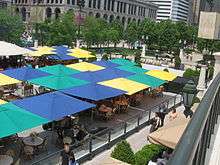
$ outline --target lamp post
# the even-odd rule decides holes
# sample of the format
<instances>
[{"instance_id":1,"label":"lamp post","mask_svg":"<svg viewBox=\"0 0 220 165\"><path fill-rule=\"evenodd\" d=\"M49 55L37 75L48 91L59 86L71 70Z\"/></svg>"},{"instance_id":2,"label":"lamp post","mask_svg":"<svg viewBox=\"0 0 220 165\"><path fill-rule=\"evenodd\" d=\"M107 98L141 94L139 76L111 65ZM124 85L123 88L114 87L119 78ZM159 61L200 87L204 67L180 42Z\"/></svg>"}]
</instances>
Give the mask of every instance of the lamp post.
<instances>
[{"instance_id":1,"label":"lamp post","mask_svg":"<svg viewBox=\"0 0 220 165\"><path fill-rule=\"evenodd\" d=\"M77 0L77 5L79 8L79 14L77 20L78 18L77 22L78 20L77 24L78 22L78 38L77 47L79 47L79 43L81 30L81 16L82 8L86 7L85 6L85 0Z\"/></svg>"},{"instance_id":2,"label":"lamp post","mask_svg":"<svg viewBox=\"0 0 220 165\"><path fill-rule=\"evenodd\" d=\"M193 113L191 110L192 104L193 106L193 101L197 92L196 86L192 80L191 80L184 86L183 91L183 98L184 108L185 106L184 114L186 117L187 118L188 116L192 117Z\"/></svg>"}]
</instances>

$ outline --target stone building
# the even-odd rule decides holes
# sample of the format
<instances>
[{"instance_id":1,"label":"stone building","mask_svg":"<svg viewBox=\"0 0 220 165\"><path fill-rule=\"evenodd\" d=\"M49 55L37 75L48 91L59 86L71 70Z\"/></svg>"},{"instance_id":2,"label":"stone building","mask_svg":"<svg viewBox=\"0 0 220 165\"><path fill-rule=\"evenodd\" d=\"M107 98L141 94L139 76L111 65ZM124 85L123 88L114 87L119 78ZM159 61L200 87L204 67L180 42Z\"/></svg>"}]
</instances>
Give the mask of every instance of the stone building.
<instances>
[{"instance_id":1,"label":"stone building","mask_svg":"<svg viewBox=\"0 0 220 165\"><path fill-rule=\"evenodd\" d=\"M134 21L138 23L145 18L149 18L155 20L156 20L157 10L158 6L145 0L85 0L85 6L82 10L82 15L86 16L87 15L93 16L99 18L103 18L110 22L116 19L120 20L125 26L131 21ZM13 4L15 12L20 13L24 21L29 22L37 22L42 21L48 18L55 18L59 17L60 13L63 13L69 10L73 11L77 14L79 10L77 4L77 0L13 0L12 4Z\"/></svg>"}]
</instances>

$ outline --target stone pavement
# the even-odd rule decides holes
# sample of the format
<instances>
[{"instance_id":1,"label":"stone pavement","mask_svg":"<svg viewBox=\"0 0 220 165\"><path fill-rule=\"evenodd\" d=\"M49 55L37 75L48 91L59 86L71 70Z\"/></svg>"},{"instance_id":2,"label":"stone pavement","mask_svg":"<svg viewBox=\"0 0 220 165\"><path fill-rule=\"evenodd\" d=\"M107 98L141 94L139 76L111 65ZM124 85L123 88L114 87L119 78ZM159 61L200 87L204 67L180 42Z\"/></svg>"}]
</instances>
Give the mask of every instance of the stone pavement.
<instances>
[{"instance_id":1,"label":"stone pavement","mask_svg":"<svg viewBox=\"0 0 220 165\"><path fill-rule=\"evenodd\" d=\"M149 134L150 126L148 126L142 129L138 132L132 135L126 139L130 144L134 152L136 152L141 149L141 148L149 143L147 139L147 135ZM103 165L103 161L108 160L115 146L112 147L112 148L103 152L96 156L91 160L84 163L82 164L85 165ZM181 106L177 108L177 111L182 112L184 111L184 107L182 106ZM168 120L165 120L165 122L168 122ZM109 165L111 165L110 162ZM114 164L113 162L112 164Z\"/></svg>"}]
</instances>

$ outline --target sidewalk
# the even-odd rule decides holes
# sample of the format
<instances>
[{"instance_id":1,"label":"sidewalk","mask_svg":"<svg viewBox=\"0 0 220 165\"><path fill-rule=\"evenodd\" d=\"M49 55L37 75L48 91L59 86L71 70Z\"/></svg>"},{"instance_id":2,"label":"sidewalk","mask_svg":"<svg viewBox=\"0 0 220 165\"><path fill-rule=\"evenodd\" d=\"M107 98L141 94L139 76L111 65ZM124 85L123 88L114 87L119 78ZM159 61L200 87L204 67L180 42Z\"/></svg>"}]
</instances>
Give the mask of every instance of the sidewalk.
<instances>
[{"instance_id":1,"label":"sidewalk","mask_svg":"<svg viewBox=\"0 0 220 165\"><path fill-rule=\"evenodd\" d=\"M147 135L149 134L150 126L148 126L142 129L138 132L132 135L126 139L130 144L134 152L136 152L141 149L141 148L149 143L147 139ZM84 163L82 164L85 165L104 165L103 162L106 162L104 161L109 160L109 158L115 146L114 145L111 149L107 150L96 156L91 160ZM181 106L177 108L177 111L182 112L184 111L184 107L182 106ZM166 118L165 120L165 124L167 122ZM111 165L109 162L108 165ZM114 164L114 163L115 162L111 163Z\"/></svg>"}]
</instances>

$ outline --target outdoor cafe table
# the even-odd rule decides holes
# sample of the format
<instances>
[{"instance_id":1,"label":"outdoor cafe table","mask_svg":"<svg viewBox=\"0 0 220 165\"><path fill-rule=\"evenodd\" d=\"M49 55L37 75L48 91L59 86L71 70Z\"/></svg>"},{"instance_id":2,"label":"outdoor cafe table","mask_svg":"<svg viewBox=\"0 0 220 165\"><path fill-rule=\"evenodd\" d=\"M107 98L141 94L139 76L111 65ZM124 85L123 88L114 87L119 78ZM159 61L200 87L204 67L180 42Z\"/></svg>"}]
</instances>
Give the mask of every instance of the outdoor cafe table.
<instances>
[{"instance_id":1,"label":"outdoor cafe table","mask_svg":"<svg viewBox=\"0 0 220 165\"><path fill-rule=\"evenodd\" d=\"M13 162L13 158L11 156L5 155L0 155L0 165L11 165Z\"/></svg>"},{"instance_id":2,"label":"outdoor cafe table","mask_svg":"<svg viewBox=\"0 0 220 165\"><path fill-rule=\"evenodd\" d=\"M36 147L42 144L44 140L42 138L38 137L27 137L23 139L23 143L28 146L31 146Z\"/></svg>"}]
</instances>

